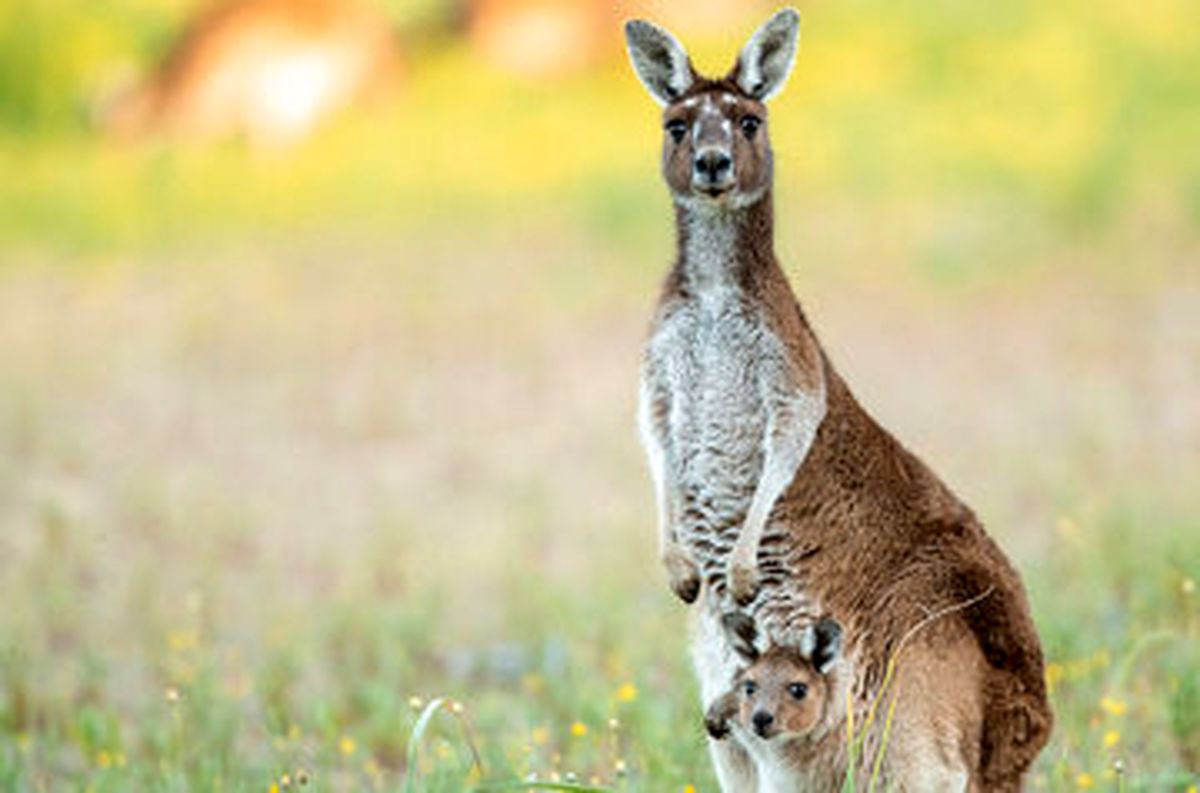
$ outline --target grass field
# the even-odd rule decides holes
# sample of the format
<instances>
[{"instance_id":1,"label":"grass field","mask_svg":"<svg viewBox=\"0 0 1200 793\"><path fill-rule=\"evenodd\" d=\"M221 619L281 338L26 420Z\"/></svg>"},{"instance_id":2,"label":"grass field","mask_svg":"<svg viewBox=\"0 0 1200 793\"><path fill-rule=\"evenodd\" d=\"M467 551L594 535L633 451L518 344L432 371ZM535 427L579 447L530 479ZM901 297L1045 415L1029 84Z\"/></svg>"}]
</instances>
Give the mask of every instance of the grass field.
<instances>
[{"instance_id":1,"label":"grass field","mask_svg":"<svg viewBox=\"0 0 1200 793\"><path fill-rule=\"evenodd\" d=\"M258 790L304 774L318 790L399 789L417 699L448 695L463 704L491 778L572 773L628 790L713 790L685 648L685 609L671 599L653 557L652 503L631 427L636 355L653 275L614 277L629 265L586 244L543 236L466 244L430 243L419 262L370 243L226 254L220 263L136 264L86 270L15 269L0 277L0 439L0 603L0 784L11 790ZM978 509L1026 574L1048 655L1059 729L1037 768L1040 788L1114 787L1113 761L1125 763L1125 789L1184 790L1196 783L1200 749L1199 509L1196 493L1200 284L1188 270L1167 288L1142 289L1055 279L1021 288L921 293L898 282L868 287L806 276L801 265L792 270L836 360L876 414L930 460ZM462 790L469 766L462 733L446 718L424 740L422 790Z\"/></svg>"},{"instance_id":2,"label":"grass field","mask_svg":"<svg viewBox=\"0 0 1200 793\"><path fill-rule=\"evenodd\" d=\"M335 121L304 147L264 157L236 141L200 148L102 142L86 124L86 108L115 62L149 63L189 2L17 0L0 8L0 368L0 791L456 791L534 776L630 791L715 791L686 650L687 609L672 599L654 557L653 506L632 423L640 338L672 243L668 201L657 181L655 111L620 63L541 85L484 72L461 47L431 53L392 107ZM939 472L978 513L1024 573L1047 654L1057 729L1032 778L1034 789L1195 792L1200 784L1200 137L1200 10L1194 0L1018 3L995 9L943 0L807 4L798 73L774 110L780 255L828 351L868 409ZM700 43L699 63L717 64L737 47L736 37ZM439 696L449 703L410 744L422 707Z\"/></svg>"}]
</instances>

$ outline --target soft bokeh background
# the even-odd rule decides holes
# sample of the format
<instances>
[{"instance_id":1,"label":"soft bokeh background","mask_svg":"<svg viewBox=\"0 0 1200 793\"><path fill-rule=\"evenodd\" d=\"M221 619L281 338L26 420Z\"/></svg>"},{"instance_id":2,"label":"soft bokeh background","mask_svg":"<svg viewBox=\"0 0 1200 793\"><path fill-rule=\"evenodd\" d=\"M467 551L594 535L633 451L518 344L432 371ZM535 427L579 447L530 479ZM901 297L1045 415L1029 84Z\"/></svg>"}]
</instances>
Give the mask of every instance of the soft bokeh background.
<instances>
[{"instance_id":1,"label":"soft bokeh background","mask_svg":"<svg viewBox=\"0 0 1200 793\"><path fill-rule=\"evenodd\" d=\"M479 746L486 780L568 778L628 791L714 790L685 649L686 609L672 600L654 558L653 504L631 424L639 343L672 243L669 201L657 178L658 113L622 61L618 22L637 13L668 24L688 43L701 70L721 71L771 6L757 3L380 0L346 29L296 0L248 0L273 45L174 61L161 94L192 78L218 98L153 116L144 102L159 65L203 9L195 0L6 0L0 17L0 790L65 790L463 790L481 781L467 747ZM772 108L780 256L829 351L868 409L930 463L976 509L1025 574L1047 653L1058 731L1036 767L1035 788L1194 791L1200 780L1200 73L1200 4L1193 0L840 0L804 0L801 54L791 83ZM342 53L387 50L354 85L352 106L304 124L272 128L272 111L303 118L308 86L350 68L328 56L302 57L301 82L261 69L287 59L288 41L337 39ZM281 80L287 103L256 115L219 98L259 79ZM467 723L441 714L408 754L420 703L438 695L457 699Z\"/></svg>"}]
</instances>

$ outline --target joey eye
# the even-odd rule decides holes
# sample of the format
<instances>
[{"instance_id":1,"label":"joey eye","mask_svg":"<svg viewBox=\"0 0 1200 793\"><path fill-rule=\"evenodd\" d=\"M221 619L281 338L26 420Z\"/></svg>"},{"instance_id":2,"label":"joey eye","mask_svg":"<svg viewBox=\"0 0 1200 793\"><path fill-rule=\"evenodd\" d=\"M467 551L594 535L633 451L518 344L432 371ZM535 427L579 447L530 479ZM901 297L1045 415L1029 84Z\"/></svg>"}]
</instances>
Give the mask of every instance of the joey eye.
<instances>
[{"instance_id":1,"label":"joey eye","mask_svg":"<svg viewBox=\"0 0 1200 793\"><path fill-rule=\"evenodd\" d=\"M674 119L666 123L665 128L671 136L675 143L679 143L683 139L687 132L687 125L682 119Z\"/></svg>"},{"instance_id":2,"label":"joey eye","mask_svg":"<svg viewBox=\"0 0 1200 793\"><path fill-rule=\"evenodd\" d=\"M757 686L755 682L751 680L747 680L744 684L744 691L746 696L750 697L754 696L757 691Z\"/></svg>"},{"instance_id":3,"label":"joey eye","mask_svg":"<svg viewBox=\"0 0 1200 793\"><path fill-rule=\"evenodd\" d=\"M740 122L740 126L743 133L748 139L752 139L762 123L761 119L752 115L747 115L742 118Z\"/></svg>"},{"instance_id":4,"label":"joey eye","mask_svg":"<svg viewBox=\"0 0 1200 793\"><path fill-rule=\"evenodd\" d=\"M788 688L789 694L796 700L803 700L806 696L808 692L808 686L804 683L791 683Z\"/></svg>"}]
</instances>

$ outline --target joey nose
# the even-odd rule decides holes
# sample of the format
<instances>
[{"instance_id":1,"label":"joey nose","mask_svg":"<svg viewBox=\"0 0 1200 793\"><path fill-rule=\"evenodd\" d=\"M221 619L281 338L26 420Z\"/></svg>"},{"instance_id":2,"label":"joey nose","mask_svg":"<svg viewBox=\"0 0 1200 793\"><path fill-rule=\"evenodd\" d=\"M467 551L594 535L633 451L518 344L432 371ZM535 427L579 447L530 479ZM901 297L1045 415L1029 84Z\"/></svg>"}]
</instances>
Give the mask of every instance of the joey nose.
<instances>
[{"instance_id":1,"label":"joey nose","mask_svg":"<svg viewBox=\"0 0 1200 793\"><path fill-rule=\"evenodd\" d=\"M753 714L752 719L753 724L756 731L760 736L765 737L773 724L775 718L772 714L765 711L758 711Z\"/></svg>"},{"instance_id":2,"label":"joey nose","mask_svg":"<svg viewBox=\"0 0 1200 793\"><path fill-rule=\"evenodd\" d=\"M731 172L733 163L728 153L722 150L710 148L700 151L696 156L693 163L694 174L698 182L709 185L719 185L726 181Z\"/></svg>"}]
</instances>

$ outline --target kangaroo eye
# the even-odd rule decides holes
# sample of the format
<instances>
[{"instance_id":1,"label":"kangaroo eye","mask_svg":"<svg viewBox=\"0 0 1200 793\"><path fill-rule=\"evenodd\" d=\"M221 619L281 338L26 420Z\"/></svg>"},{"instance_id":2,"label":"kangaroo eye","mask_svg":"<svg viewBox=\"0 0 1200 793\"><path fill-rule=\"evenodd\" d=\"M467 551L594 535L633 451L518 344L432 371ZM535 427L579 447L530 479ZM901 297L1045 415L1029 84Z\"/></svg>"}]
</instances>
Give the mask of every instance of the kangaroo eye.
<instances>
[{"instance_id":1,"label":"kangaroo eye","mask_svg":"<svg viewBox=\"0 0 1200 793\"><path fill-rule=\"evenodd\" d=\"M742 118L740 122L740 126L743 133L748 139L752 139L755 134L761 125L762 121L758 117L751 115L747 115Z\"/></svg>"},{"instance_id":2,"label":"kangaroo eye","mask_svg":"<svg viewBox=\"0 0 1200 793\"><path fill-rule=\"evenodd\" d=\"M681 142L687 132L687 125L682 119L674 119L666 123L666 129L676 143Z\"/></svg>"},{"instance_id":3,"label":"kangaroo eye","mask_svg":"<svg viewBox=\"0 0 1200 793\"><path fill-rule=\"evenodd\" d=\"M747 697L755 696L754 695L757 691L757 686L755 682L751 680L747 680L744 684L744 691Z\"/></svg>"},{"instance_id":4,"label":"kangaroo eye","mask_svg":"<svg viewBox=\"0 0 1200 793\"><path fill-rule=\"evenodd\" d=\"M808 686L804 683L794 683L789 685L788 690L792 697L797 700L802 700L806 697L808 690Z\"/></svg>"}]
</instances>

